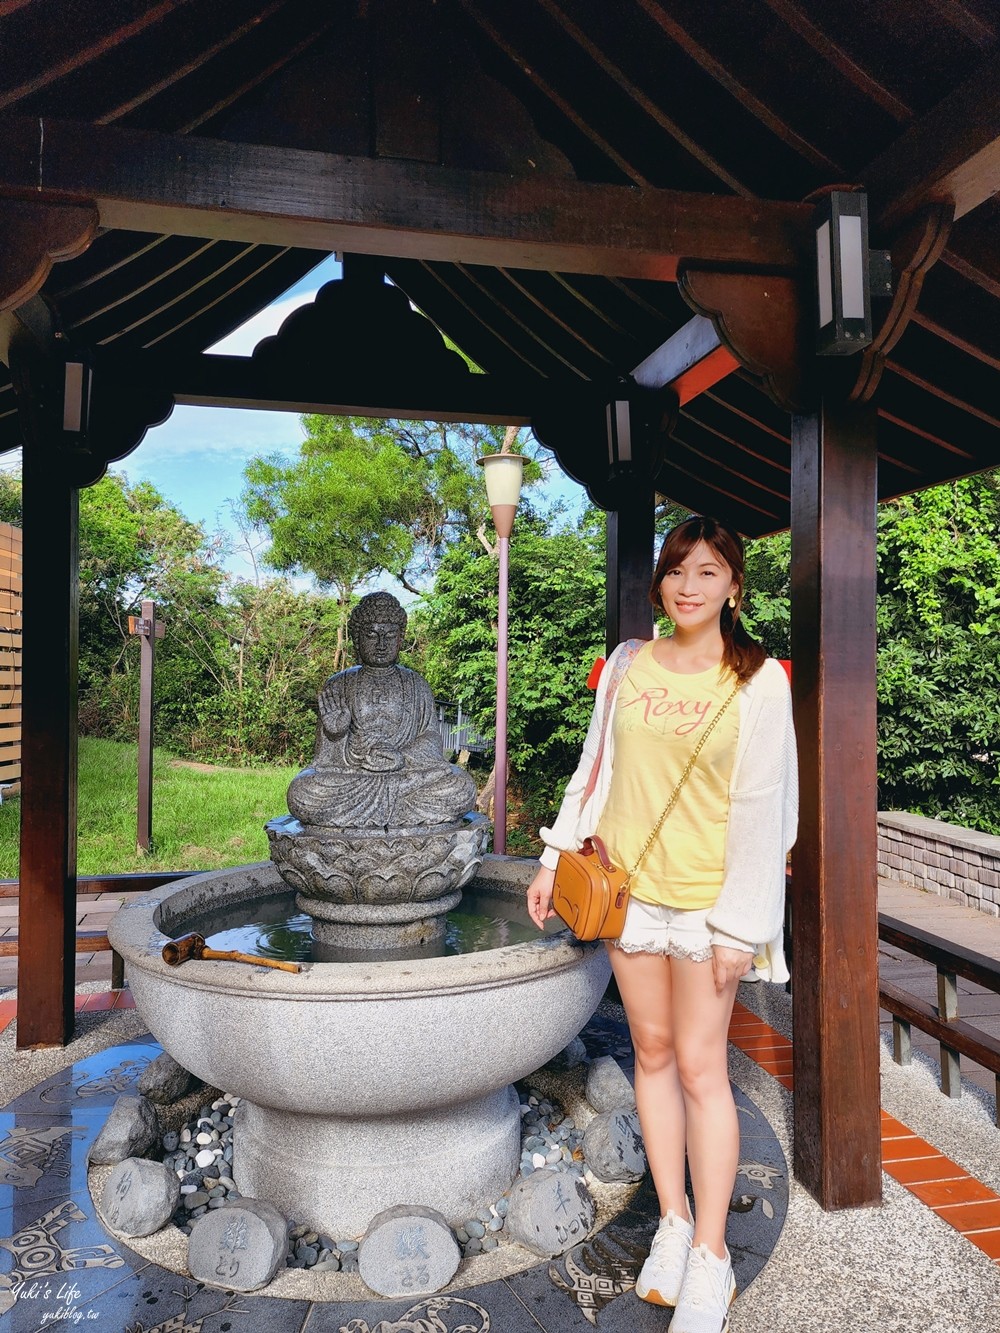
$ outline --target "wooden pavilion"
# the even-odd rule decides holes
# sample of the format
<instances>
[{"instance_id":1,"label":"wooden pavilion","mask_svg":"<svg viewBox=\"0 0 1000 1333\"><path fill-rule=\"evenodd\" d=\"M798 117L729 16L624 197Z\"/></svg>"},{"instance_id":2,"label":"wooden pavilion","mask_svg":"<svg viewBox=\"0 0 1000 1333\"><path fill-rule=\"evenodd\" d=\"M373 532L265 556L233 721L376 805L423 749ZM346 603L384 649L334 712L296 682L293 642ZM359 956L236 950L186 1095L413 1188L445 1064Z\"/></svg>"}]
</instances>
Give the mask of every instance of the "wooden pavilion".
<instances>
[{"instance_id":1,"label":"wooden pavilion","mask_svg":"<svg viewBox=\"0 0 1000 1333\"><path fill-rule=\"evenodd\" d=\"M63 1044L73 1032L75 878L77 495L179 403L528 423L609 514L608 639L645 631L654 492L727 518L749 536L792 527L794 684L804 800L794 879L795 1173L828 1209L880 1200L875 773L875 501L1000 463L1000 17L990 0L614 0L113 0L67 7L58 0L0 0L0 452L24 442L24 653L19 1044ZM866 192L871 247L892 264L872 298L872 342L851 356L817 357L816 205L834 188ZM344 277L247 359L203 352L335 250L345 256ZM436 333L444 330L486 373L469 375ZM609 467L609 434L631 451Z\"/></svg>"}]
</instances>

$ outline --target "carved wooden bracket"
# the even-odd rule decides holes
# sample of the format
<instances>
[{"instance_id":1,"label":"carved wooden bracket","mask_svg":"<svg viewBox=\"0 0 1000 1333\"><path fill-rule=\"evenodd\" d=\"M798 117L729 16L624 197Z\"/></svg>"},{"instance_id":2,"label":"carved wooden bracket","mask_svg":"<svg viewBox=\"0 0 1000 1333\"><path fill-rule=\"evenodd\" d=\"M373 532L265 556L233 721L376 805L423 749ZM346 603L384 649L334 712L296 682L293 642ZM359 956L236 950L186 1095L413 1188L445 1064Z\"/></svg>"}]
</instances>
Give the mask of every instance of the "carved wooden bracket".
<instances>
[{"instance_id":1,"label":"carved wooden bracket","mask_svg":"<svg viewBox=\"0 0 1000 1333\"><path fill-rule=\"evenodd\" d=\"M449 348L432 321L413 309L403 291L384 282L384 261L355 255L344 256L344 277L321 286L312 303L295 309L283 322L277 334L264 339L253 349L253 364L268 372L280 372L290 383L324 376L340 384L353 383L360 403L365 386L384 377L386 365L393 367L393 375L401 385L436 383L444 387L467 381L471 373L462 356Z\"/></svg>"},{"instance_id":2,"label":"carved wooden bracket","mask_svg":"<svg viewBox=\"0 0 1000 1333\"><path fill-rule=\"evenodd\" d=\"M0 311L16 308L26 302L40 290L54 263L76 257L87 249L96 235L99 223L96 206L42 204L10 199L0 199Z\"/></svg>"},{"instance_id":3,"label":"carved wooden bracket","mask_svg":"<svg viewBox=\"0 0 1000 1333\"><path fill-rule=\"evenodd\" d=\"M893 295L887 312L882 320L871 345L860 355L860 370L848 397L855 401L870 401L881 378L888 355L901 336L915 311L925 275L938 260L947 243L954 220L954 204L950 201L929 204L898 233L891 246L893 277Z\"/></svg>"},{"instance_id":4,"label":"carved wooden bracket","mask_svg":"<svg viewBox=\"0 0 1000 1333\"><path fill-rule=\"evenodd\" d=\"M632 385L628 394L632 407L632 468L615 478L610 475L606 410L609 400L617 396L614 384L584 384L576 380L550 384L547 394L538 399L530 422L537 440L554 453L564 473L584 486L593 504L606 511L617 511L638 486L652 486L663 464L668 437L676 422L679 405L677 395L672 389L648 390Z\"/></svg>"},{"instance_id":5,"label":"carved wooden bracket","mask_svg":"<svg viewBox=\"0 0 1000 1333\"><path fill-rule=\"evenodd\" d=\"M85 449L78 454L75 471L78 486L89 486L102 479L111 463L122 459L136 449L150 428L160 424L170 416L175 405L173 394L149 370L141 356L123 359L114 356L98 360L95 371L90 428Z\"/></svg>"},{"instance_id":6,"label":"carved wooden bracket","mask_svg":"<svg viewBox=\"0 0 1000 1333\"><path fill-rule=\"evenodd\" d=\"M678 287L691 309L711 320L722 344L745 369L761 380L764 388L776 403L790 411L801 411L808 406L812 393L814 357L806 350L805 327L806 310L798 280L792 277L714 271L683 264L678 274Z\"/></svg>"},{"instance_id":7,"label":"carved wooden bracket","mask_svg":"<svg viewBox=\"0 0 1000 1333\"><path fill-rule=\"evenodd\" d=\"M47 355L27 339L13 345L10 365L25 449L44 452L53 472L77 488L93 485L104 476L110 463L127 455L138 446L149 428L164 421L174 408L173 395L149 375L145 362L116 356L98 360L94 372L89 425L84 433L71 433L63 429L63 401L66 354Z\"/></svg>"}]
</instances>

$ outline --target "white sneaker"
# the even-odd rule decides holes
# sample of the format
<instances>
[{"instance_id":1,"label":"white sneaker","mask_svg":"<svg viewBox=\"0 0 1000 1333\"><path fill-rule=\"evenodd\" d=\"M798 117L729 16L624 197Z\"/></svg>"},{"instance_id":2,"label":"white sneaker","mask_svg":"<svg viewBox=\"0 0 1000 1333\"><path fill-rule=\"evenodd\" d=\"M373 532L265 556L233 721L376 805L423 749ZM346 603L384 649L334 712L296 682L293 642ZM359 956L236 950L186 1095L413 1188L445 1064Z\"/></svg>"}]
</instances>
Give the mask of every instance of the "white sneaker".
<instances>
[{"instance_id":1,"label":"white sneaker","mask_svg":"<svg viewBox=\"0 0 1000 1333\"><path fill-rule=\"evenodd\" d=\"M691 1250L676 1308L670 1327L670 1333L725 1333L729 1325L728 1311L737 1294L729 1251L721 1260L703 1244Z\"/></svg>"},{"instance_id":2,"label":"white sneaker","mask_svg":"<svg viewBox=\"0 0 1000 1333\"><path fill-rule=\"evenodd\" d=\"M658 1305L672 1307L676 1305L680 1293L694 1232L694 1224L682 1218L672 1210L668 1210L666 1216L662 1218L652 1242L650 1253L643 1266L635 1285L635 1292L640 1299Z\"/></svg>"}]
</instances>

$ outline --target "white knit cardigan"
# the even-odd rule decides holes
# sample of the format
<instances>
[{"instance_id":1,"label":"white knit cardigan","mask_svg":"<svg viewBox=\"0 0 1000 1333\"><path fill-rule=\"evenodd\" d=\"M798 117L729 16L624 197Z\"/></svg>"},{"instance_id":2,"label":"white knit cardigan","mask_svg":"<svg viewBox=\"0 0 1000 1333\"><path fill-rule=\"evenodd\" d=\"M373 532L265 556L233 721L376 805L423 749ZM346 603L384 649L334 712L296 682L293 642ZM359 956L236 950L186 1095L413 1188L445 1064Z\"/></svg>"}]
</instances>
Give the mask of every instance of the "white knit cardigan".
<instances>
[{"instance_id":1,"label":"white knit cardigan","mask_svg":"<svg viewBox=\"0 0 1000 1333\"><path fill-rule=\"evenodd\" d=\"M708 917L713 943L753 950L759 960L755 970L760 978L783 983L789 976L783 952L783 932L786 858L796 836L798 800L797 761L789 685L781 664L768 658L753 678L739 690L739 734L730 783L730 808L726 838L724 878L719 896ZM568 785L553 827L539 830L546 847L539 860L544 867L555 870L560 850L575 850L597 829L610 789L614 758L613 724L607 726L595 788L586 803L581 803L601 741L602 727L613 663L625 645L619 645L606 663L597 691L594 709L579 764ZM669 821L662 836L669 836Z\"/></svg>"}]
</instances>

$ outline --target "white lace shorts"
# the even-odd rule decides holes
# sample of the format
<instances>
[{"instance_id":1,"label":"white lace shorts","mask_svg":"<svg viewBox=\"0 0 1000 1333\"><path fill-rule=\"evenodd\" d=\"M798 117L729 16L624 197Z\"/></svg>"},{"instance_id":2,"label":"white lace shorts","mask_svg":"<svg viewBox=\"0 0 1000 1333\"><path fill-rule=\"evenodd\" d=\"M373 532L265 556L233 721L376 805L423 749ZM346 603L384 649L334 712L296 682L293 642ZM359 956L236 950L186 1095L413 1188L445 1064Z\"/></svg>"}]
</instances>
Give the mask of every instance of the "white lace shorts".
<instances>
[{"instance_id":1,"label":"white lace shorts","mask_svg":"<svg viewBox=\"0 0 1000 1333\"><path fill-rule=\"evenodd\" d=\"M712 956L711 932L707 924L707 916L711 909L697 910L683 909L653 904L630 898L623 933L613 944L627 953L647 953L687 959L698 962L709 961Z\"/></svg>"}]
</instances>

